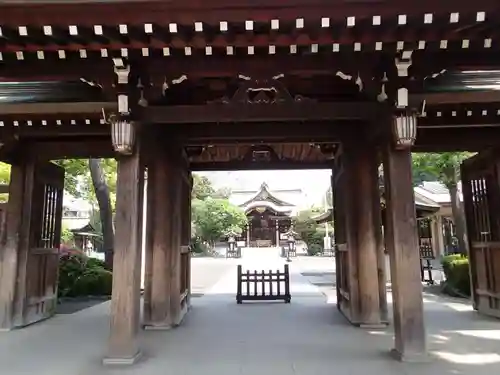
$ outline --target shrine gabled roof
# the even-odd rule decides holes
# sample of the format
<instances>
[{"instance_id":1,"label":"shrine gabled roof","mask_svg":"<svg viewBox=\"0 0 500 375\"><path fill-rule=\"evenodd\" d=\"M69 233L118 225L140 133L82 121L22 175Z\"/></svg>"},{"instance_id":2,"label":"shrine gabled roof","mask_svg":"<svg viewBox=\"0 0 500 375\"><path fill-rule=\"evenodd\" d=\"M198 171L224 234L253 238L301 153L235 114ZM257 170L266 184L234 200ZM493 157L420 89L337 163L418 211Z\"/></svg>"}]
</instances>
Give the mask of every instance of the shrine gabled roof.
<instances>
[{"instance_id":1,"label":"shrine gabled roof","mask_svg":"<svg viewBox=\"0 0 500 375\"><path fill-rule=\"evenodd\" d=\"M246 207L250 205L255 202L268 202L279 208L290 209L296 206L294 203L287 202L279 198L275 193L270 190L268 185L264 182L260 187L258 191L253 193L253 194L243 202L239 203L239 207Z\"/></svg>"}]
</instances>

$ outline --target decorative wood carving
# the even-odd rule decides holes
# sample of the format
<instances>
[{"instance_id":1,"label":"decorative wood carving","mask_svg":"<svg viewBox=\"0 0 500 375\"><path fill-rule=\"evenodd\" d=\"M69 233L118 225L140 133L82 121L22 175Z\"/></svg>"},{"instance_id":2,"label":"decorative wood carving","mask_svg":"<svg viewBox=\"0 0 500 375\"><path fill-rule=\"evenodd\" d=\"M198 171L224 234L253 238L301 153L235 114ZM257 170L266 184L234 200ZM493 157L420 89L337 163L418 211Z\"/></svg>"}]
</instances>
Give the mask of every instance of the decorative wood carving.
<instances>
[{"instance_id":1,"label":"decorative wood carving","mask_svg":"<svg viewBox=\"0 0 500 375\"><path fill-rule=\"evenodd\" d=\"M241 83L239 87L230 99L226 96L212 102L214 104L240 105L253 104L283 104L298 103L313 100L300 95L292 96L284 84L278 78L264 79L245 79Z\"/></svg>"}]
</instances>

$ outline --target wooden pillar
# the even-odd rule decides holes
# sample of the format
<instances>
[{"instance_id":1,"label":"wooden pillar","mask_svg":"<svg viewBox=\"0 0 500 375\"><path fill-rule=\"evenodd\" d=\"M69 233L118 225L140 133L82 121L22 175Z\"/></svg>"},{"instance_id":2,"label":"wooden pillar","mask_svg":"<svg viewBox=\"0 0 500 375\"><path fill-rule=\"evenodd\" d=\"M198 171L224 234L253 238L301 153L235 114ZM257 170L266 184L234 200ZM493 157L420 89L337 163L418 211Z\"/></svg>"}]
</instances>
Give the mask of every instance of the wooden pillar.
<instances>
[{"instance_id":1,"label":"wooden pillar","mask_svg":"<svg viewBox=\"0 0 500 375\"><path fill-rule=\"evenodd\" d=\"M24 216L26 213L25 207L28 202L25 202L25 182L31 181L32 186L32 177L28 178L29 169L21 165L12 165L9 189L9 197L7 205L5 235L0 246L0 330L8 330L13 328L15 324L16 291L18 276L18 271L20 263L24 257L20 252L20 244L27 234L29 237L29 219ZM17 312L22 314L22 310Z\"/></svg>"},{"instance_id":2,"label":"wooden pillar","mask_svg":"<svg viewBox=\"0 0 500 375\"><path fill-rule=\"evenodd\" d=\"M186 273L187 281L187 290L188 294L187 299L187 307L190 308L191 306L191 255L192 219L191 211L192 201L192 197L193 179L192 174L189 170L188 175L188 180L186 192L186 216L187 214L186 223L187 227L186 228L187 233L186 234L187 241L186 245L188 246Z\"/></svg>"},{"instance_id":3,"label":"wooden pillar","mask_svg":"<svg viewBox=\"0 0 500 375\"><path fill-rule=\"evenodd\" d=\"M143 226L144 236L144 267L143 265L144 273L143 314L143 326L146 326L151 320L151 314L152 310L151 301L152 297L153 257L153 243L154 223L155 195L154 188L155 190L154 178L153 176L155 172L153 163L148 163L147 170L146 193L146 209L145 222Z\"/></svg>"},{"instance_id":4,"label":"wooden pillar","mask_svg":"<svg viewBox=\"0 0 500 375\"><path fill-rule=\"evenodd\" d=\"M181 223L182 219L182 191L184 183L181 168L177 165L172 165L172 173L169 183L170 195L169 193L170 205L170 219L168 223L170 230L169 252L170 256L169 266L170 282L170 312L173 325L179 325L183 316L183 312L181 309L181 258L182 232L182 227Z\"/></svg>"},{"instance_id":5,"label":"wooden pillar","mask_svg":"<svg viewBox=\"0 0 500 375\"><path fill-rule=\"evenodd\" d=\"M104 364L133 364L139 357L141 352L137 342L137 336L139 328L140 310L141 245L141 235L144 171L140 158L140 150L132 156L119 156L118 161L117 194L116 201L115 247L113 265L113 285L111 307L111 322L107 356L103 359Z\"/></svg>"},{"instance_id":6,"label":"wooden pillar","mask_svg":"<svg viewBox=\"0 0 500 375\"><path fill-rule=\"evenodd\" d=\"M381 206L378 168L379 164L378 157L377 159L375 174L374 178L376 182L373 186L372 201L374 206L373 211L374 226L376 239L377 255L377 264L378 284L379 298L380 318L382 323L387 324L389 323L388 312L387 289L386 285L387 281L386 264L386 256L382 226L382 211Z\"/></svg>"},{"instance_id":7,"label":"wooden pillar","mask_svg":"<svg viewBox=\"0 0 500 375\"><path fill-rule=\"evenodd\" d=\"M426 342L423 312L422 287L420 277L418 239L411 166L411 155L410 150L395 150L388 146L384 151L384 169L387 219L385 235L386 245L390 259L395 339L395 347L392 352L398 360L409 361L420 361L426 358Z\"/></svg>"},{"instance_id":8,"label":"wooden pillar","mask_svg":"<svg viewBox=\"0 0 500 375\"><path fill-rule=\"evenodd\" d=\"M377 232L375 227L376 221L376 216L374 200L379 199L378 196L374 196L374 188L377 184L377 165L374 150L365 147L354 151L348 156L351 161L348 166L351 177L351 184L350 193L351 209L349 230L351 231L352 244L351 248L356 252L357 269L358 303L359 311L357 315L359 324L363 326L377 326L381 324L378 266L378 253Z\"/></svg>"},{"instance_id":9,"label":"wooden pillar","mask_svg":"<svg viewBox=\"0 0 500 375\"><path fill-rule=\"evenodd\" d=\"M339 179L339 195L338 199L342 202L342 213L344 222L345 240L342 251L346 252L346 264L342 272L348 283L348 311L344 308L341 310L350 322L357 325L360 324L360 301L359 288L358 267L357 232L358 232L356 216L356 202L359 198L357 195L357 181L355 171L355 166L352 162L354 157L345 152L343 156L343 171Z\"/></svg>"},{"instance_id":10,"label":"wooden pillar","mask_svg":"<svg viewBox=\"0 0 500 375\"><path fill-rule=\"evenodd\" d=\"M149 273L148 289L145 295L150 300L145 304L144 325L145 329L169 329L172 325L172 318L170 312L170 285L171 281L170 266L170 254L171 228L170 223L173 217L172 212L171 186L172 167L164 154L158 152L150 161L148 165L148 218L150 223L148 227L148 239L149 254L147 258L150 263L146 268Z\"/></svg>"}]
</instances>

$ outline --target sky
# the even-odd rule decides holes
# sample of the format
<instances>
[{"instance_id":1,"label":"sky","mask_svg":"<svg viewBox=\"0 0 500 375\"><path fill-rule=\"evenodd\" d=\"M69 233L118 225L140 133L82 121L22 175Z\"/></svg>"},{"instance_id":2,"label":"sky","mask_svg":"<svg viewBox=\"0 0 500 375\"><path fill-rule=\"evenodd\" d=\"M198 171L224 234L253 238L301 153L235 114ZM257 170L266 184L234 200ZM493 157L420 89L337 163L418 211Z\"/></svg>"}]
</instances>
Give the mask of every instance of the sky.
<instances>
[{"instance_id":1,"label":"sky","mask_svg":"<svg viewBox=\"0 0 500 375\"><path fill-rule=\"evenodd\" d=\"M210 179L216 189L224 187L228 187L232 190L257 190L263 182L266 182L270 190L287 189L301 189L304 194L304 198L310 206L322 204L322 200L331 183L331 170L276 170L254 171L241 171L197 172L197 174L205 176Z\"/></svg>"}]
</instances>

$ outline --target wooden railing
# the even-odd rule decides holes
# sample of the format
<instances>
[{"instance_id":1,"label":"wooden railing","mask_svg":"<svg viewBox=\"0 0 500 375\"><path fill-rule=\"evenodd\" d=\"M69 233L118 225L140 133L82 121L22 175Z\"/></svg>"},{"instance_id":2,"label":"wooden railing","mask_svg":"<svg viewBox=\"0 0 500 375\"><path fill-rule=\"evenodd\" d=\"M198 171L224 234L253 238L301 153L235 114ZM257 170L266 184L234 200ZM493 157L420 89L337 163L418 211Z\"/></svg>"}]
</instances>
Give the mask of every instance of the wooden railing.
<instances>
[{"instance_id":1,"label":"wooden railing","mask_svg":"<svg viewBox=\"0 0 500 375\"><path fill-rule=\"evenodd\" d=\"M284 265L284 271L277 270L275 271L270 270L266 272L263 269L261 272L255 271L251 272L248 270L245 272L242 271L242 266L238 264L237 285L237 294L236 299L238 304L240 304L244 301L268 301L283 300L286 304L291 302L290 288L289 265Z\"/></svg>"}]
</instances>

